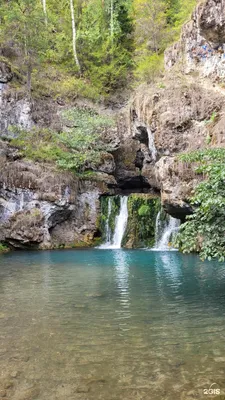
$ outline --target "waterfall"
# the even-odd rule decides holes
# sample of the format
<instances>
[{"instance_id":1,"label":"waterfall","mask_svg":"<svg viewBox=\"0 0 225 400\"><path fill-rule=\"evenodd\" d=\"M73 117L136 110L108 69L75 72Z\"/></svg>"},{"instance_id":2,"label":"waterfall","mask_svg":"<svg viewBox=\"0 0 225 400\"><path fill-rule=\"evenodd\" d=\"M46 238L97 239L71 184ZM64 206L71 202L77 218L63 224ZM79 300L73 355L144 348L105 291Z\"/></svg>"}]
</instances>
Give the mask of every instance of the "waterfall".
<instances>
[{"instance_id":1,"label":"waterfall","mask_svg":"<svg viewBox=\"0 0 225 400\"><path fill-rule=\"evenodd\" d=\"M124 234L126 229L128 217L128 209L127 205L128 201L128 197L125 196L121 198L120 208L120 212L119 215L116 216L115 225L115 231L113 236L112 243L113 248L121 248L121 245Z\"/></svg>"},{"instance_id":2,"label":"waterfall","mask_svg":"<svg viewBox=\"0 0 225 400\"><path fill-rule=\"evenodd\" d=\"M109 224L109 220L111 215L112 207L112 202L111 198L109 198L108 203L108 213L106 222L105 226L106 234L106 243L105 243L99 247L105 249L116 249L121 248L121 246L124 234L126 229L128 217L128 207L127 205L128 201L128 197L126 196L122 196L124 197L120 197L120 210L118 215L116 216L115 221L115 229L112 239L111 236L111 230Z\"/></svg>"},{"instance_id":3,"label":"waterfall","mask_svg":"<svg viewBox=\"0 0 225 400\"><path fill-rule=\"evenodd\" d=\"M148 144L149 150L151 154L152 158L155 162L156 159L157 153L157 151L155 146L154 135L149 127L147 127L148 139Z\"/></svg>"},{"instance_id":4,"label":"waterfall","mask_svg":"<svg viewBox=\"0 0 225 400\"><path fill-rule=\"evenodd\" d=\"M155 241L155 245L154 249L157 250L163 251L167 250L171 250L170 243L172 239L173 234L178 230L180 224L180 220L177 219L170 216L169 217L168 221L162 221L161 218L161 211L157 214L156 222Z\"/></svg>"},{"instance_id":5,"label":"waterfall","mask_svg":"<svg viewBox=\"0 0 225 400\"><path fill-rule=\"evenodd\" d=\"M156 218L155 233L155 246L157 246L157 242L158 244L160 240L161 222L161 211L159 211Z\"/></svg>"},{"instance_id":6,"label":"waterfall","mask_svg":"<svg viewBox=\"0 0 225 400\"><path fill-rule=\"evenodd\" d=\"M108 210L106 224L105 228L106 232L106 243L110 245L111 235L111 231L109 223L110 218L111 214L112 206L112 200L110 197L108 200Z\"/></svg>"}]
</instances>

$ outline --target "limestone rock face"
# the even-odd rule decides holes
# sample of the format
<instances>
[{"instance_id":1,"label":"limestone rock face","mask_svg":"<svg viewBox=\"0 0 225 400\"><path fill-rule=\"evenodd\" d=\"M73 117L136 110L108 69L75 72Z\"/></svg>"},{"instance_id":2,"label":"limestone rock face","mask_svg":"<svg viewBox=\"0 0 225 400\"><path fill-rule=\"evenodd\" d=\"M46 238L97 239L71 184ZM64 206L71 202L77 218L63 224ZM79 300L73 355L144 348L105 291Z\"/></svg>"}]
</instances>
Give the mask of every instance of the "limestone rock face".
<instances>
[{"instance_id":1,"label":"limestone rock face","mask_svg":"<svg viewBox=\"0 0 225 400\"><path fill-rule=\"evenodd\" d=\"M100 204L100 195L109 191L107 183L115 184L114 178L104 174L99 174L99 181L81 181L70 172L60 172L52 165L36 163L19 159L10 159L9 155L13 154L13 149L9 149L5 142L0 142L0 168L1 172L0 179L0 240L14 247L25 248L31 247L38 248L49 248L61 246L74 245L78 242L89 243L98 230L97 226Z\"/></svg>"},{"instance_id":2,"label":"limestone rock face","mask_svg":"<svg viewBox=\"0 0 225 400\"><path fill-rule=\"evenodd\" d=\"M29 130L33 127L50 127L56 131L62 131L62 121L59 116L59 109L61 105L55 105L54 101L45 99L32 101L14 91L9 83L13 76L7 64L0 63L0 240L16 248L48 248L70 246L81 244L90 244L98 233L97 223L100 209L100 196L111 191L116 185L116 181L113 175L116 167L113 155L107 152L102 155L102 159L99 165L88 165L87 169L94 173L94 178L83 181L70 172L61 172L52 164L34 162L24 160L19 150L10 145L10 140L18 135L20 129ZM112 131L106 139L113 153L119 146L119 140L116 136L116 131Z\"/></svg>"},{"instance_id":3,"label":"limestone rock face","mask_svg":"<svg viewBox=\"0 0 225 400\"><path fill-rule=\"evenodd\" d=\"M0 240L5 241L16 247L31 246L38 246L43 242L47 247L51 242L49 232L56 224L60 223L69 217L74 208L73 201L75 197L77 188L77 183L70 177L57 174L51 166L42 166L39 164L21 160L11 161L7 158L7 153L0 157L0 167L1 171L0 182L0 225L1 227Z\"/></svg>"},{"instance_id":4,"label":"limestone rock face","mask_svg":"<svg viewBox=\"0 0 225 400\"><path fill-rule=\"evenodd\" d=\"M108 174L113 174L116 168L114 158L112 154L108 153L104 153L102 156L101 164L98 167L98 171Z\"/></svg>"},{"instance_id":5,"label":"limestone rock face","mask_svg":"<svg viewBox=\"0 0 225 400\"><path fill-rule=\"evenodd\" d=\"M225 4L223 0L206 0L205 4L201 4L197 7L196 11L196 15L198 19L198 23L200 31L200 34L204 37L210 42L217 44L225 43Z\"/></svg>"},{"instance_id":6,"label":"limestone rock face","mask_svg":"<svg viewBox=\"0 0 225 400\"><path fill-rule=\"evenodd\" d=\"M194 170L191 165L188 166L181 162L177 161L175 157L168 157L164 156L156 164L156 178L160 186L161 192L161 200L165 210L172 216L179 219L184 220L185 216L192 213L192 209L188 201L189 197L193 194L193 191L196 186L201 178L195 174Z\"/></svg>"},{"instance_id":7,"label":"limestone rock face","mask_svg":"<svg viewBox=\"0 0 225 400\"><path fill-rule=\"evenodd\" d=\"M8 82L13 78L13 74L10 67L5 63L4 62L0 62L0 83L4 84Z\"/></svg>"},{"instance_id":8,"label":"limestone rock face","mask_svg":"<svg viewBox=\"0 0 225 400\"><path fill-rule=\"evenodd\" d=\"M34 126L34 122L31 115L31 106L30 102L26 99L18 99L10 93L8 83L0 83L0 137L8 138L12 138L16 136L18 129L24 129L29 130Z\"/></svg>"},{"instance_id":9,"label":"limestone rock face","mask_svg":"<svg viewBox=\"0 0 225 400\"><path fill-rule=\"evenodd\" d=\"M225 91L222 85L225 77L225 6L224 0L208 0L200 3L193 12L192 19L183 27L180 41L165 51L165 63L167 70L161 82L149 85L143 85L137 90L130 103L129 114L129 131L130 143L133 139L137 143L136 147L138 164L141 168L142 174L147 180L150 186L161 191L162 204L169 214L182 219L192 211L189 202L191 196L196 185L201 181L202 176L196 175L192 167L178 161L178 154L209 147L225 147L225 130L224 126L225 104Z\"/></svg>"},{"instance_id":10,"label":"limestone rock face","mask_svg":"<svg viewBox=\"0 0 225 400\"><path fill-rule=\"evenodd\" d=\"M165 53L165 65L168 70L176 64L183 64L178 67L186 73L189 73L195 71L199 71L201 76L214 78L214 80L223 79L225 75L225 4L223 0L207 0L199 4L194 11L191 20L183 26L181 37L179 42L167 49Z\"/></svg>"}]
</instances>

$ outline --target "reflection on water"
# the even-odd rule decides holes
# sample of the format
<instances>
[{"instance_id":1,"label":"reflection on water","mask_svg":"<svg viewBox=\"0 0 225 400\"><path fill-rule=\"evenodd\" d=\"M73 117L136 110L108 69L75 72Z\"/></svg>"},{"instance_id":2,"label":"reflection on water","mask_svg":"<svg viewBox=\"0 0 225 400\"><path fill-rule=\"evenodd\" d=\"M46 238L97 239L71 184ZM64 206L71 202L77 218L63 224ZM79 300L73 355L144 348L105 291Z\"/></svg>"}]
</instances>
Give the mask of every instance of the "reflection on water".
<instances>
[{"instance_id":1,"label":"reflection on water","mask_svg":"<svg viewBox=\"0 0 225 400\"><path fill-rule=\"evenodd\" d=\"M203 391L215 382L222 391L225 387L224 375L225 367L224 345L225 341L225 264L203 263L195 256L184 256L176 252L157 252L95 249L87 251L77 251L17 253L0 256L0 368L0 398L16 400L144 400L183 400L204 398Z\"/></svg>"}]
</instances>

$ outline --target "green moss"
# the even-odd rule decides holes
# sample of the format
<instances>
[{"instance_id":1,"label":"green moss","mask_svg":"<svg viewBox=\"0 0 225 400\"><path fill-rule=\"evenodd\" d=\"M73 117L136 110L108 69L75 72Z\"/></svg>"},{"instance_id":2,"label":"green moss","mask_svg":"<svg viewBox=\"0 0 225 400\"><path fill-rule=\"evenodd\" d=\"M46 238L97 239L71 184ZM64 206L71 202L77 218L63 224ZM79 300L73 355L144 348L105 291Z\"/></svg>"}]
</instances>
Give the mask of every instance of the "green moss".
<instances>
[{"instance_id":1,"label":"green moss","mask_svg":"<svg viewBox=\"0 0 225 400\"><path fill-rule=\"evenodd\" d=\"M74 243L71 245L71 248L79 248L87 247L91 246L87 243L83 241L78 241Z\"/></svg>"},{"instance_id":2,"label":"green moss","mask_svg":"<svg viewBox=\"0 0 225 400\"><path fill-rule=\"evenodd\" d=\"M150 209L149 205L143 204L138 210L138 215L141 217L147 216L149 213Z\"/></svg>"},{"instance_id":3,"label":"green moss","mask_svg":"<svg viewBox=\"0 0 225 400\"><path fill-rule=\"evenodd\" d=\"M147 195L137 194L129 196L128 203L128 210L129 214L126 232L124 236L122 245L126 247L138 248L143 247L151 247L154 245L155 237L155 230L156 218L161 206L160 204L160 200L158 197L154 197Z\"/></svg>"},{"instance_id":4,"label":"green moss","mask_svg":"<svg viewBox=\"0 0 225 400\"><path fill-rule=\"evenodd\" d=\"M128 203L128 211L129 215L128 219L127 228L123 239L122 246L132 248L151 247L154 245L155 237L155 232L156 218L161 206L159 197L142 194L134 194L129 196ZM115 226L116 216L119 214L121 197L120 196L104 197L101 198L101 216L99 219L98 224L102 237L103 243L106 239L106 222L108 221L111 232L111 238L115 230ZM108 218L108 203L110 198L111 200L111 211L109 221Z\"/></svg>"},{"instance_id":5,"label":"green moss","mask_svg":"<svg viewBox=\"0 0 225 400\"><path fill-rule=\"evenodd\" d=\"M0 253L5 253L9 251L10 250L5 244L1 243L0 244Z\"/></svg>"}]
</instances>

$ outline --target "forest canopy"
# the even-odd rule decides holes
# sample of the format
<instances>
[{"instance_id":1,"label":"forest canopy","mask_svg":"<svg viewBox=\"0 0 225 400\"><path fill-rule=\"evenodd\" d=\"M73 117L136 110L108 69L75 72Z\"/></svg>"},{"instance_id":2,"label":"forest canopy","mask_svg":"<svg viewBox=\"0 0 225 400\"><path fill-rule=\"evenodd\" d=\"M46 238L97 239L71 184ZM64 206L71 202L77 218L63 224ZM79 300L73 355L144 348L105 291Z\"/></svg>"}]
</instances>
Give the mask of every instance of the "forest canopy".
<instances>
[{"instance_id":1,"label":"forest canopy","mask_svg":"<svg viewBox=\"0 0 225 400\"><path fill-rule=\"evenodd\" d=\"M8 58L22 79L26 81L28 91L57 93L59 80L63 82L61 89L62 93L69 96L76 92L88 97L95 98L107 95L132 83L134 79L138 81L151 80L159 69L163 52L168 44L177 39L182 23L187 19L194 7L196 0L186 1L180 0L43 0L2 0L0 7L0 42L1 56ZM41 82L44 76L45 83Z\"/></svg>"}]
</instances>

